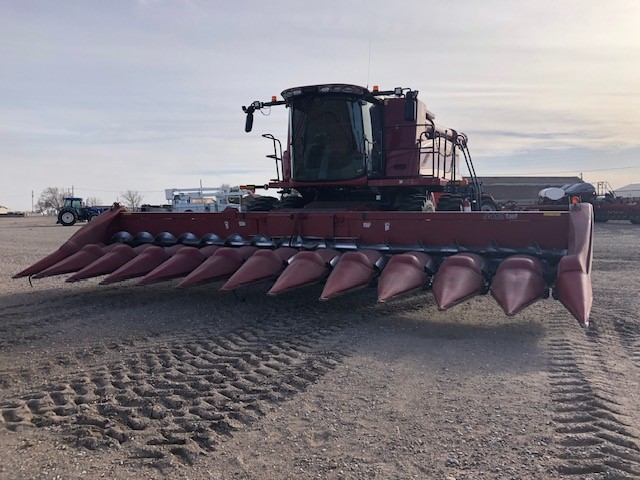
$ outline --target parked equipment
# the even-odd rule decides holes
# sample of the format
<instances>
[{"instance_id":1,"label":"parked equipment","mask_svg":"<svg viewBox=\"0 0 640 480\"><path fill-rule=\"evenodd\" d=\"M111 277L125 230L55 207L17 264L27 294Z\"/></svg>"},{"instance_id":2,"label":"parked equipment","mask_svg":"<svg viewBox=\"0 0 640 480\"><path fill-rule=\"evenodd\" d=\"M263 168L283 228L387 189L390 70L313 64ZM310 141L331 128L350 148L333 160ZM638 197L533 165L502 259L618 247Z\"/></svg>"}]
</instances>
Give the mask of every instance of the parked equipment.
<instances>
[{"instance_id":1,"label":"parked equipment","mask_svg":"<svg viewBox=\"0 0 640 480\"><path fill-rule=\"evenodd\" d=\"M278 174L267 186L281 189L282 198L258 197L249 213L229 210L219 213L130 213L117 206L78 232L57 251L16 275L36 278L72 273L67 282L105 275L101 285L141 276L140 284L149 284L179 277L178 289L225 279L222 290L231 290L275 280L268 295L277 295L317 283L325 284L320 299L326 301L376 283L380 303L422 289L432 289L438 309L447 309L476 295L490 292L508 316L552 294L586 327L591 307L592 206L580 202L562 211L516 212L482 211L484 200L481 185L476 181L467 146L467 136L436 125L415 91L399 88L389 92L341 84L294 88L283 92L284 101L254 102L243 110L247 113L246 131L251 131L254 111L279 105L289 107L288 147L280 154L278 141L271 135ZM459 165L461 158L469 169L471 182L460 181Z\"/></svg>"},{"instance_id":2,"label":"parked equipment","mask_svg":"<svg viewBox=\"0 0 640 480\"><path fill-rule=\"evenodd\" d=\"M64 205L58 213L58 219L56 223L62 224L64 226L72 226L78 221L86 221L88 222L98 215L104 212L105 208L103 207L91 207L84 205L83 198L73 197L65 198Z\"/></svg>"},{"instance_id":3,"label":"parked equipment","mask_svg":"<svg viewBox=\"0 0 640 480\"><path fill-rule=\"evenodd\" d=\"M243 199L248 196L251 192L237 188L233 188L230 190L223 189L219 187L194 187L190 188L173 188L165 190L165 197L171 204L173 212L219 212L229 208L239 211L244 211L244 206Z\"/></svg>"},{"instance_id":4,"label":"parked equipment","mask_svg":"<svg viewBox=\"0 0 640 480\"><path fill-rule=\"evenodd\" d=\"M561 188L548 188L539 192L539 205L567 205L573 200L592 204L594 212L594 221L599 222L606 222L610 220L627 220L634 224L640 224L640 201L637 199L618 197L607 181L594 184L582 182L576 184L566 185Z\"/></svg>"}]
</instances>

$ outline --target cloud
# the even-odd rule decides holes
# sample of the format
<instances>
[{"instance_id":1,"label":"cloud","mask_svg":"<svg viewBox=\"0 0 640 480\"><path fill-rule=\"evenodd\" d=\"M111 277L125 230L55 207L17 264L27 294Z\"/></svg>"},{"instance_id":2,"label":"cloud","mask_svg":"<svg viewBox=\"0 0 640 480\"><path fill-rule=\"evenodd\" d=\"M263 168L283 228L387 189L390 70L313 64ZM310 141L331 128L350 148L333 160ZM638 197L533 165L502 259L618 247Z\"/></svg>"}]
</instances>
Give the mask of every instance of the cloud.
<instances>
[{"instance_id":1,"label":"cloud","mask_svg":"<svg viewBox=\"0 0 640 480\"><path fill-rule=\"evenodd\" d=\"M4 68L0 83L0 161L4 167L0 185L0 204L10 203L3 198L20 198L11 209L30 207L30 191L68 183L103 191L161 191L172 184L263 183L274 174L273 163L264 157L272 148L259 134L270 131L283 140L286 136L286 109L273 109L270 117L256 116L254 132L245 135L242 106L255 99L265 100L294 85L336 82L416 88L441 124L466 132L481 175L484 168L512 174L529 171L532 162L541 169L582 169L629 164L640 143L637 136L640 126L640 63L633 61L640 52L640 37L637 33L640 3L620 0L613 5L595 1L481 2L412 2L392 6L379 0L363 5L334 0L302 4L292 0L219 2L193 1L34 2L27 0L5 4L0 19L0 61ZM627 179L640 182L640 169L625 171ZM620 178L603 170L602 177Z\"/></svg>"}]
</instances>

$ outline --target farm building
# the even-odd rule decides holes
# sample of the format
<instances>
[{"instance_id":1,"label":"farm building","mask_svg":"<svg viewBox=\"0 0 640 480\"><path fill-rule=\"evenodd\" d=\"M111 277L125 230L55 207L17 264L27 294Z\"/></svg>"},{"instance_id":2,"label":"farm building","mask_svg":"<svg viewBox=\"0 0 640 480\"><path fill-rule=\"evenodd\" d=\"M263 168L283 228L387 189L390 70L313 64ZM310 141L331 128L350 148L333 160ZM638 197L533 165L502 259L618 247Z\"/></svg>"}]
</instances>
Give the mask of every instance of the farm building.
<instances>
[{"instance_id":1,"label":"farm building","mask_svg":"<svg viewBox=\"0 0 640 480\"><path fill-rule=\"evenodd\" d=\"M0 215L4 215L8 214L8 208L0 205Z\"/></svg>"},{"instance_id":2,"label":"farm building","mask_svg":"<svg viewBox=\"0 0 640 480\"><path fill-rule=\"evenodd\" d=\"M640 183L636 183L634 184L630 184L621 188L615 189L615 194L618 196L628 198L640 198Z\"/></svg>"}]
</instances>

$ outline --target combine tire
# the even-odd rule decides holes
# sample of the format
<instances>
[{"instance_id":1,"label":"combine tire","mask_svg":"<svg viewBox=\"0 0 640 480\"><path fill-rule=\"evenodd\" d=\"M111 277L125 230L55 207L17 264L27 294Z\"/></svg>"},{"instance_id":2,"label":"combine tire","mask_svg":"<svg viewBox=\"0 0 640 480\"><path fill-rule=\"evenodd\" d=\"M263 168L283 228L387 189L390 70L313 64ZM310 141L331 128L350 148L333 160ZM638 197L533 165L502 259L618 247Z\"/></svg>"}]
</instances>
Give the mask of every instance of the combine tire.
<instances>
[{"instance_id":1,"label":"combine tire","mask_svg":"<svg viewBox=\"0 0 640 480\"><path fill-rule=\"evenodd\" d=\"M446 194L441 196L438 202L437 207L437 211L461 211L462 207L463 198L458 195L454 195Z\"/></svg>"},{"instance_id":2,"label":"combine tire","mask_svg":"<svg viewBox=\"0 0 640 480\"><path fill-rule=\"evenodd\" d=\"M74 225L77 221L77 215L74 209L68 208L64 208L60 210L58 217L58 222L64 226L70 226Z\"/></svg>"},{"instance_id":3,"label":"combine tire","mask_svg":"<svg viewBox=\"0 0 640 480\"><path fill-rule=\"evenodd\" d=\"M498 210L496 205L493 201L489 200L483 200L482 202L481 211L496 211Z\"/></svg>"},{"instance_id":4,"label":"combine tire","mask_svg":"<svg viewBox=\"0 0 640 480\"><path fill-rule=\"evenodd\" d=\"M401 197L397 203L396 209L399 211L411 211L434 212L435 208L433 201L428 196L420 194L414 194Z\"/></svg>"},{"instance_id":5,"label":"combine tire","mask_svg":"<svg viewBox=\"0 0 640 480\"><path fill-rule=\"evenodd\" d=\"M252 204L248 207L248 211L258 211L262 212L267 211L271 211L277 208L280 203L279 200L273 197L263 196L265 197L260 197L256 198Z\"/></svg>"},{"instance_id":6,"label":"combine tire","mask_svg":"<svg viewBox=\"0 0 640 480\"><path fill-rule=\"evenodd\" d=\"M293 195L283 197L281 201L278 206L278 210L288 210L299 209L304 207L306 203L301 196Z\"/></svg>"}]
</instances>

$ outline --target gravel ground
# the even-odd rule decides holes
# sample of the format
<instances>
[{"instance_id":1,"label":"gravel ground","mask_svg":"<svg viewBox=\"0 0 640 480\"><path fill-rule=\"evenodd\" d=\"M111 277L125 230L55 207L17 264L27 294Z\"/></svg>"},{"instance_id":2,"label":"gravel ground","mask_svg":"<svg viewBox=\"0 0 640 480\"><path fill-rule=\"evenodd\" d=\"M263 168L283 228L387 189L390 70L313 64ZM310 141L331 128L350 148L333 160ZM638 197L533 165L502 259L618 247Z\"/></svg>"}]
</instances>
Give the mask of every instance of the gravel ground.
<instances>
[{"instance_id":1,"label":"gravel ground","mask_svg":"<svg viewBox=\"0 0 640 480\"><path fill-rule=\"evenodd\" d=\"M438 312L430 294L424 293L386 304L376 304L372 288L329 302L318 303L319 287L273 298L266 297L267 286L255 288L242 302L210 285L178 291L171 282L140 288L133 281L98 287L99 278L67 285L60 277L30 281L9 277L57 248L80 227L57 227L53 218L1 218L0 233L0 478L32 479L81 478L209 478L516 479L527 478L640 479L640 302L636 293L640 259L640 227L626 223L597 224L593 281L595 297L591 329L586 333L554 299L539 302L513 318L506 318L490 296L478 297L444 312Z\"/></svg>"}]
</instances>

